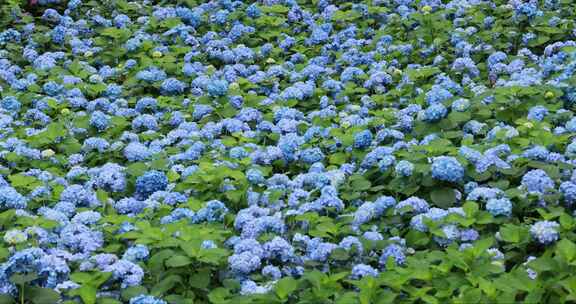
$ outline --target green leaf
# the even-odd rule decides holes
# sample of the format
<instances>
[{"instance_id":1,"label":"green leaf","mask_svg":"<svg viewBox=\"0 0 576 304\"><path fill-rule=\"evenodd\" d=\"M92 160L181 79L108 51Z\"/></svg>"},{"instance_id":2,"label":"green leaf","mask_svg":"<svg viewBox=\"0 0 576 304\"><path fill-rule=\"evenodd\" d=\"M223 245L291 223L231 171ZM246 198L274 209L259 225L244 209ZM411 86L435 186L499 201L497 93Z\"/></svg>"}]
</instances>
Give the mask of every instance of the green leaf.
<instances>
[{"instance_id":1,"label":"green leaf","mask_svg":"<svg viewBox=\"0 0 576 304\"><path fill-rule=\"evenodd\" d=\"M353 292L347 292L341 295L336 298L335 304L356 304L358 303L357 298L357 293Z\"/></svg>"},{"instance_id":2,"label":"green leaf","mask_svg":"<svg viewBox=\"0 0 576 304\"><path fill-rule=\"evenodd\" d=\"M9 278L10 282L15 283L13 284L20 285L25 284L32 281L36 280L38 277L38 275L34 273L29 273L27 274L14 274Z\"/></svg>"},{"instance_id":3,"label":"green leaf","mask_svg":"<svg viewBox=\"0 0 576 304\"><path fill-rule=\"evenodd\" d=\"M122 290L121 296L124 301L128 302L131 298L144 294L148 294L148 291L146 287L140 286L132 286Z\"/></svg>"},{"instance_id":4,"label":"green leaf","mask_svg":"<svg viewBox=\"0 0 576 304\"><path fill-rule=\"evenodd\" d=\"M406 235L406 240L409 245L417 247L424 246L430 241L427 234L413 229L411 229Z\"/></svg>"},{"instance_id":5,"label":"green leaf","mask_svg":"<svg viewBox=\"0 0 576 304\"><path fill-rule=\"evenodd\" d=\"M33 286L28 286L25 290L25 295L28 300L29 298L31 302L35 304L51 304L58 303L60 299L60 294L53 290L48 288L44 288Z\"/></svg>"},{"instance_id":6,"label":"green leaf","mask_svg":"<svg viewBox=\"0 0 576 304\"><path fill-rule=\"evenodd\" d=\"M353 190L357 190L360 191L369 189L371 186L371 182L365 178L361 175L355 175L351 177L350 178L350 184L353 189Z\"/></svg>"},{"instance_id":7,"label":"green leaf","mask_svg":"<svg viewBox=\"0 0 576 304\"><path fill-rule=\"evenodd\" d=\"M160 23L160 26L167 28L172 28L182 23L182 21L178 18L167 18Z\"/></svg>"},{"instance_id":8,"label":"green leaf","mask_svg":"<svg viewBox=\"0 0 576 304\"><path fill-rule=\"evenodd\" d=\"M101 203L106 204L108 203L108 199L109 197L107 192L101 189L98 189L96 192L97 199L101 202Z\"/></svg>"},{"instance_id":9,"label":"green leaf","mask_svg":"<svg viewBox=\"0 0 576 304\"><path fill-rule=\"evenodd\" d=\"M92 280L92 276L90 273L84 272L75 272L70 275L70 279L75 282L81 284L90 282Z\"/></svg>"},{"instance_id":10,"label":"green leaf","mask_svg":"<svg viewBox=\"0 0 576 304\"><path fill-rule=\"evenodd\" d=\"M167 174L167 175L169 182L173 182L177 181L180 177L180 175L176 172L172 170L170 170Z\"/></svg>"},{"instance_id":11,"label":"green leaf","mask_svg":"<svg viewBox=\"0 0 576 304\"><path fill-rule=\"evenodd\" d=\"M466 290L463 294L462 299L462 303L478 303L481 301L482 297L482 293L480 289L478 288L471 288Z\"/></svg>"},{"instance_id":12,"label":"green leaf","mask_svg":"<svg viewBox=\"0 0 576 304\"><path fill-rule=\"evenodd\" d=\"M104 36L110 37L117 40L125 40L129 38L131 34L130 30L124 29L120 29L113 27L103 29L100 34Z\"/></svg>"},{"instance_id":13,"label":"green leaf","mask_svg":"<svg viewBox=\"0 0 576 304\"><path fill-rule=\"evenodd\" d=\"M465 213L468 217L474 217L474 216L479 209L479 207L477 203L473 202L467 202L463 204L463 209Z\"/></svg>"},{"instance_id":14,"label":"green leaf","mask_svg":"<svg viewBox=\"0 0 576 304\"><path fill-rule=\"evenodd\" d=\"M557 270L557 262L551 258L543 257L541 257L536 259L529 262L527 266L538 272L553 271Z\"/></svg>"},{"instance_id":15,"label":"green leaf","mask_svg":"<svg viewBox=\"0 0 576 304\"><path fill-rule=\"evenodd\" d=\"M266 6L262 6L260 7L262 11L266 13L279 14L283 14L288 12L289 10L289 8L285 6L277 4L276 5Z\"/></svg>"},{"instance_id":16,"label":"green leaf","mask_svg":"<svg viewBox=\"0 0 576 304\"><path fill-rule=\"evenodd\" d=\"M225 194L225 195L227 199L234 203L238 203L241 202L243 197L244 197L245 191L241 189L237 190L227 191Z\"/></svg>"},{"instance_id":17,"label":"green leaf","mask_svg":"<svg viewBox=\"0 0 576 304\"><path fill-rule=\"evenodd\" d=\"M143 174L143 173L147 171L147 166L145 163L141 163L139 162L140 163L135 163L128 165L126 171L129 175L134 176L139 176Z\"/></svg>"},{"instance_id":18,"label":"green leaf","mask_svg":"<svg viewBox=\"0 0 576 304\"><path fill-rule=\"evenodd\" d=\"M561 239L556 245L556 254L565 261L567 262L571 262L574 258L576 255L576 244L575 244L571 241L567 239Z\"/></svg>"},{"instance_id":19,"label":"green leaf","mask_svg":"<svg viewBox=\"0 0 576 304\"><path fill-rule=\"evenodd\" d=\"M121 304L123 303L115 299L111 298L100 298L97 300L97 304Z\"/></svg>"},{"instance_id":20,"label":"green leaf","mask_svg":"<svg viewBox=\"0 0 576 304\"><path fill-rule=\"evenodd\" d=\"M200 244L201 244L198 240L194 239L192 241L180 244L180 248L185 252L187 256L192 258L196 258L199 256L200 252Z\"/></svg>"},{"instance_id":21,"label":"green leaf","mask_svg":"<svg viewBox=\"0 0 576 304\"><path fill-rule=\"evenodd\" d=\"M347 154L343 153L337 153L330 155L329 160L329 161L331 164L340 165L346 163L348 157Z\"/></svg>"},{"instance_id":22,"label":"green leaf","mask_svg":"<svg viewBox=\"0 0 576 304\"><path fill-rule=\"evenodd\" d=\"M85 304L95 304L96 302L97 287L90 285L85 284L80 287L81 288L73 289L70 293L71 295L75 295L80 297L84 303Z\"/></svg>"},{"instance_id":23,"label":"green leaf","mask_svg":"<svg viewBox=\"0 0 576 304\"><path fill-rule=\"evenodd\" d=\"M3 294L0 294L0 304L13 304L15 303L14 299L11 296Z\"/></svg>"},{"instance_id":24,"label":"green leaf","mask_svg":"<svg viewBox=\"0 0 576 304\"><path fill-rule=\"evenodd\" d=\"M297 286L297 281L294 279L290 277L285 277L277 282L275 288L276 295L281 299L286 299L290 294L296 290Z\"/></svg>"},{"instance_id":25,"label":"green leaf","mask_svg":"<svg viewBox=\"0 0 576 304\"><path fill-rule=\"evenodd\" d=\"M209 299L211 303L217 304L221 304L228 303L227 299L230 295L230 291L229 290L225 288L220 287L212 290L208 295L208 299Z\"/></svg>"},{"instance_id":26,"label":"green leaf","mask_svg":"<svg viewBox=\"0 0 576 304\"><path fill-rule=\"evenodd\" d=\"M470 120L470 114L465 112L452 112L447 116L448 120L449 120L455 124L458 124L466 122Z\"/></svg>"},{"instance_id":27,"label":"green leaf","mask_svg":"<svg viewBox=\"0 0 576 304\"><path fill-rule=\"evenodd\" d=\"M153 286L152 291L151 289L151 294L157 296L161 295L172 289L176 284L181 283L182 283L182 280L181 276L177 275L169 275Z\"/></svg>"},{"instance_id":28,"label":"green leaf","mask_svg":"<svg viewBox=\"0 0 576 304\"><path fill-rule=\"evenodd\" d=\"M456 194L454 190L454 189L446 187L433 190L432 190L430 194L433 202L434 202L436 206L443 208L448 208L453 206L456 202Z\"/></svg>"},{"instance_id":29,"label":"green leaf","mask_svg":"<svg viewBox=\"0 0 576 304\"><path fill-rule=\"evenodd\" d=\"M565 213L563 213L559 218L559 220L561 227L567 230L570 230L574 225L574 219L569 215Z\"/></svg>"},{"instance_id":30,"label":"green leaf","mask_svg":"<svg viewBox=\"0 0 576 304\"><path fill-rule=\"evenodd\" d=\"M486 252L487 249L491 247L494 241L494 239L492 238L485 238L487 239L483 239L476 242L474 244L473 250L476 257L480 256L481 255Z\"/></svg>"},{"instance_id":31,"label":"green leaf","mask_svg":"<svg viewBox=\"0 0 576 304\"><path fill-rule=\"evenodd\" d=\"M15 187L24 187L29 188L27 187L31 185L34 186L41 185L42 183L38 181L35 177L21 174L13 174L15 175L11 175L8 177L12 186Z\"/></svg>"},{"instance_id":32,"label":"green leaf","mask_svg":"<svg viewBox=\"0 0 576 304\"><path fill-rule=\"evenodd\" d=\"M330 253L330 257L335 260L338 261L345 261L349 259L350 257L350 256L346 250L347 249L341 248L336 248Z\"/></svg>"},{"instance_id":33,"label":"green leaf","mask_svg":"<svg viewBox=\"0 0 576 304\"><path fill-rule=\"evenodd\" d=\"M9 257L10 256L10 252L8 248L0 247L0 260L2 260Z\"/></svg>"},{"instance_id":34,"label":"green leaf","mask_svg":"<svg viewBox=\"0 0 576 304\"><path fill-rule=\"evenodd\" d=\"M227 250L223 248L211 248L209 249L200 249L200 254L198 258L200 261L206 263L215 265L219 265L223 263L228 255L229 254Z\"/></svg>"},{"instance_id":35,"label":"green leaf","mask_svg":"<svg viewBox=\"0 0 576 304\"><path fill-rule=\"evenodd\" d=\"M536 38L532 39L528 42L528 45L531 47L536 47L544 44L550 40L550 37L543 35L539 34Z\"/></svg>"},{"instance_id":36,"label":"green leaf","mask_svg":"<svg viewBox=\"0 0 576 304\"><path fill-rule=\"evenodd\" d=\"M164 158L160 158L153 160L150 164L150 168L152 169L161 170L167 167L167 160Z\"/></svg>"},{"instance_id":37,"label":"green leaf","mask_svg":"<svg viewBox=\"0 0 576 304\"><path fill-rule=\"evenodd\" d=\"M171 267L180 267L188 265L192 263L192 260L186 256L178 255L177 255L170 258L165 262L166 266Z\"/></svg>"},{"instance_id":38,"label":"green leaf","mask_svg":"<svg viewBox=\"0 0 576 304\"><path fill-rule=\"evenodd\" d=\"M391 291L387 290L384 290L377 294L377 304L382 304L395 303L396 298L398 295Z\"/></svg>"},{"instance_id":39,"label":"green leaf","mask_svg":"<svg viewBox=\"0 0 576 304\"><path fill-rule=\"evenodd\" d=\"M436 74L441 72L441 70L437 67L424 67L416 69L408 70L407 71L408 76L413 80L416 80L430 77Z\"/></svg>"},{"instance_id":40,"label":"green leaf","mask_svg":"<svg viewBox=\"0 0 576 304\"><path fill-rule=\"evenodd\" d=\"M543 289L534 289L536 290L531 290L524 300L524 303L540 303L542 302L541 299L545 292Z\"/></svg>"},{"instance_id":41,"label":"green leaf","mask_svg":"<svg viewBox=\"0 0 576 304\"><path fill-rule=\"evenodd\" d=\"M97 287L105 283L112 275L112 273L110 272L97 272L95 276L93 278L90 284Z\"/></svg>"},{"instance_id":42,"label":"green leaf","mask_svg":"<svg viewBox=\"0 0 576 304\"><path fill-rule=\"evenodd\" d=\"M195 288L202 289L204 289L208 287L210 283L211 278L211 274L210 269L206 268L190 276L189 283L189 285Z\"/></svg>"},{"instance_id":43,"label":"green leaf","mask_svg":"<svg viewBox=\"0 0 576 304\"><path fill-rule=\"evenodd\" d=\"M53 122L48 125L45 131L39 133L32 136L28 137L28 140L31 145L35 147L41 147L55 142L58 137L64 137L67 133L67 129L62 123L58 122Z\"/></svg>"},{"instance_id":44,"label":"green leaf","mask_svg":"<svg viewBox=\"0 0 576 304\"><path fill-rule=\"evenodd\" d=\"M197 303L199 302L194 302L194 300L190 298L187 298L181 295L173 294L174 295L170 295L163 297L164 300L171 304L192 304Z\"/></svg>"},{"instance_id":45,"label":"green leaf","mask_svg":"<svg viewBox=\"0 0 576 304\"><path fill-rule=\"evenodd\" d=\"M174 251L172 250L166 249L156 253L149 259L148 264L148 269L153 273L159 273L163 272L164 268L164 261L165 261L169 258L174 255Z\"/></svg>"},{"instance_id":46,"label":"green leaf","mask_svg":"<svg viewBox=\"0 0 576 304\"><path fill-rule=\"evenodd\" d=\"M510 224L506 224L500 228L500 234L503 240L510 243L519 243L528 239L529 235L529 233L527 229L523 227Z\"/></svg>"}]
</instances>

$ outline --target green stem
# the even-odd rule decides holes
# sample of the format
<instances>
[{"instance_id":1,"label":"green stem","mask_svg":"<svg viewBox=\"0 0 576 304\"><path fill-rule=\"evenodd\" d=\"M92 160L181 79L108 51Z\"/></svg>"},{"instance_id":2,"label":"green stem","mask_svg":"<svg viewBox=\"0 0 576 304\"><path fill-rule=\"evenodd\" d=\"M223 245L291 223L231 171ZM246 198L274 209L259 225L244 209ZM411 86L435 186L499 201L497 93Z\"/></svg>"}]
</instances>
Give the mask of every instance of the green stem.
<instances>
[{"instance_id":1,"label":"green stem","mask_svg":"<svg viewBox=\"0 0 576 304\"><path fill-rule=\"evenodd\" d=\"M23 283L21 286L20 298L20 302L21 304L25 304L24 296L25 292L25 286Z\"/></svg>"}]
</instances>

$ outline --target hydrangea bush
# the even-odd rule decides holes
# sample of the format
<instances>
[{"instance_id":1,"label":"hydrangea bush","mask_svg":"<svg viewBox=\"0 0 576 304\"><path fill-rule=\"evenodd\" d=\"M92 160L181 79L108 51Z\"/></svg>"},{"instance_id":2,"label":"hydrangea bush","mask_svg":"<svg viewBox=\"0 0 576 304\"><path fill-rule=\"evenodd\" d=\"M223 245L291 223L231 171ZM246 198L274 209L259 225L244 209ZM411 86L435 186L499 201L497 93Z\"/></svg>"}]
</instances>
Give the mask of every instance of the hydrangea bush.
<instances>
[{"instance_id":1,"label":"hydrangea bush","mask_svg":"<svg viewBox=\"0 0 576 304\"><path fill-rule=\"evenodd\" d=\"M325 0L197 1L6 0L0 4L0 303L64 304L323 303L560 303L576 301L576 223L574 210L576 206L576 4L568 0L396 0L340 1Z\"/></svg>"}]
</instances>

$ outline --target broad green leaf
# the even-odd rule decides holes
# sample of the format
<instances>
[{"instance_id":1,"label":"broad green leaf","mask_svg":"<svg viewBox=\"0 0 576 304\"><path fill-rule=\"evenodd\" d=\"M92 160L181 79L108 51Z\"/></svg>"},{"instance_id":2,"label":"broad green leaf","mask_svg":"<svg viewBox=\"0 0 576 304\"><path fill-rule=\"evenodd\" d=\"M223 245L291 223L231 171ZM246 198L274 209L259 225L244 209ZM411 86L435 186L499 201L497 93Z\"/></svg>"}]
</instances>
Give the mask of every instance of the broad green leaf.
<instances>
[{"instance_id":1,"label":"broad green leaf","mask_svg":"<svg viewBox=\"0 0 576 304\"><path fill-rule=\"evenodd\" d=\"M571 241L567 239L561 239L556 245L556 254L565 261L567 262L571 262L576 256L576 244L575 244Z\"/></svg>"},{"instance_id":2,"label":"broad green leaf","mask_svg":"<svg viewBox=\"0 0 576 304\"><path fill-rule=\"evenodd\" d=\"M283 278L276 283L275 290L277 296L281 299L286 299L290 294L296 290L297 286L297 281L294 279L290 277L285 277L287 278Z\"/></svg>"},{"instance_id":3,"label":"broad green leaf","mask_svg":"<svg viewBox=\"0 0 576 304\"><path fill-rule=\"evenodd\" d=\"M436 206L443 208L453 207L456 202L456 194L454 190L454 189L446 187L443 188L435 189L431 191L430 195L432 200Z\"/></svg>"},{"instance_id":4,"label":"broad green leaf","mask_svg":"<svg viewBox=\"0 0 576 304\"><path fill-rule=\"evenodd\" d=\"M186 256L179 255L175 255L167 259L165 263L167 267L180 267L188 265L192 263L192 260Z\"/></svg>"}]
</instances>

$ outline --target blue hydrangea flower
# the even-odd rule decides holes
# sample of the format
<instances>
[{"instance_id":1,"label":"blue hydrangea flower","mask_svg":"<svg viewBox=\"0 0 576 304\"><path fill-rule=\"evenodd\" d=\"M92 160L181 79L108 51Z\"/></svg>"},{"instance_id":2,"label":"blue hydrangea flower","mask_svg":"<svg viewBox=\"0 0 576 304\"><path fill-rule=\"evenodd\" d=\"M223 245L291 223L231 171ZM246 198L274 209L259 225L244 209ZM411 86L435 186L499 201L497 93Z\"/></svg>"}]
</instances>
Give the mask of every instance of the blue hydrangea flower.
<instances>
[{"instance_id":1,"label":"blue hydrangea flower","mask_svg":"<svg viewBox=\"0 0 576 304\"><path fill-rule=\"evenodd\" d=\"M434 122L438 121L442 119L446 116L448 111L445 106L439 103L435 104L433 104L424 110L423 119L425 121L430 122Z\"/></svg>"},{"instance_id":2,"label":"blue hydrangea flower","mask_svg":"<svg viewBox=\"0 0 576 304\"><path fill-rule=\"evenodd\" d=\"M548 110L546 107L542 106L535 106L531 108L530 109L527 118L531 120L540 121L542 121L547 114L548 116Z\"/></svg>"},{"instance_id":3,"label":"blue hydrangea flower","mask_svg":"<svg viewBox=\"0 0 576 304\"><path fill-rule=\"evenodd\" d=\"M164 95L173 95L182 94L186 88L186 84L175 78L167 78L162 82L161 87L161 93Z\"/></svg>"},{"instance_id":4,"label":"blue hydrangea flower","mask_svg":"<svg viewBox=\"0 0 576 304\"><path fill-rule=\"evenodd\" d=\"M21 104L16 97L12 96L7 96L0 101L0 107L5 110L9 112L17 112L21 109Z\"/></svg>"},{"instance_id":5,"label":"blue hydrangea flower","mask_svg":"<svg viewBox=\"0 0 576 304\"><path fill-rule=\"evenodd\" d=\"M158 298L152 296L144 295L140 295L135 297L134 297L129 300L129 304L167 304L167 302Z\"/></svg>"},{"instance_id":6,"label":"blue hydrangea flower","mask_svg":"<svg viewBox=\"0 0 576 304\"><path fill-rule=\"evenodd\" d=\"M28 201L24 196L19 193L13 188L9 186L0 187L0 208L5 209L26 209Z\"/></svg>"},{"instance_id":7,"label":"blue hydrangea flower","mask_svg":"<svg viewBox=\"0 0 576 304\"><path fill-rule=\"evenodd\" d=\"M124 254L122 258L129 261L134 262L142 261L147 259L149 255L149 251L147 246L140 244L134 246L127 249Z\"/></svg>"},{"instance_id":8,"label":"blue hydrangea flower","mask_svg":"<svg viewBox=\"0 0 576 304\"><path fill-rule=\"evenodd\" d=\"M307 249L308 253L308 257L312 260L318 262L325 262L328 258L332 252L333 250L337 248L337 245L335 244L330 243L326 242L322 242L318 244L314 244L313 246L308 246L309 248Z\"/></svg>"},{"instance_id":9,"label":"blue hydrangea flower","mask_svg":"<svg viewBox=\"0 0 576 304\"><path fill-rule=\"evenodd\" d=\"M368 130L364 130L354 135L354 148L361 149L362 149L366 148L370 146L372 141L372 133Z\"/></svg>"},{"instance_id":10,"label":"blue hydrangea flower","mask_svg":"<svg viewBox=\"0 0 576 304\"><path fill-rule=\"evenodd\" d=\"M228 262L232 271L238 274L243 274L241 275L249 274L255 271L260 268L261 264L261 260L259 256L251 254L250 252L244 252L232 255L228 258Z\"/></svg>"},{"instance_id":11,"label":"blue hydrangea flower","mask_svg":"<svg viewBox=\"0 0 576 304\"><path fill-rule=\"evenodd\" d=\"M146 198L156 191L160 191L165 190L168 184L168 179L164 173L156 170L148 171L141 176L137 178L136 183L136 194L141 197Z\"/></svg>"},{"instance_id":12,"label":"blue hydrangea flower","mask_svg":"<svg viewBox=\"0 0 576 304\"><path fill-rule=\"evenodd\" d=\"M132 286L136 286L140 284L144 276L144 272L142 268L137 264L131 262L127 260L119 260L113 264L106 267L102 270L106 272L111 272L114 279L119 280L122 288L126 288Z\"/></svg>"},{"instance_id":13,"label":"blue hydrangea flower","mask_svg":"<svg viewBox=\"0 0 576 304\"><path fill-rule=\"evenodd\" d=\"M378 270L369 265L363 264L358 264L353 266L350 277L352 279L360 279L366 276L370 276L377 277L379 274Z\"/></svg>"},{"instance_id":14,"label":"blue hydrangea flower","mask_svg":"<svg viewBox=\"0 0 576 304\"><path fill-rule=\"evenodd\" d=\"M488 200L486 204L486 210L491 214L494 216L497 216L501 215L509 217L512 213L512 204L510 200L506 198L502 198L498 199L497 198L493 198Z\"/></svg>"},{"instance_id":15,"label":"blue hydrangea flower","mask_svg":"<svg viewBox=\"0 0 576 304\"><path fill-rule=\"evenodd\" d=\"M218 248L218 247L214 241L210 240L204 240L201 244L201 248L204 249L211 249Z\"/></svg>"},{"instance_id":16,"label":"blue hydrangea flower","mask_svg":"<svg viewBox=\"0 0 576 304\"><path fill-rule=\"evenodd\" d=\"M100 111L95 111L92 115L90 119L90 125L94 127L99 131L103 131L104 130L108 127L110 123L110 119L109 116Z\"/></svg>"},{"instance_id":17,"label":"blue hydrangea flower","mask_svg":"<svg viewBox=\"0 0 576 304\"><path fill-rule=\"evenodd\" d=\"M548 176L544 170L539 169L535 169L528 172L522 177L521 183L526 189L530 193L543 194L549 190L554 188L555 184L553 180Z\"/></svg>"},{"instance_id":18,"label":"blue hydrangea flower","mask_svg":"<svg viewBox=\"0 0 576 304\"><path fill-rule=\"evenodd\" d=\"M439 244L439 245L444 247L447 246L457 240L461 238L460 230L456 225L452 224L448 224L441 227L444 237L436 236L433 237L434 241Z\"/></svg>"},{"instance_id":19,"label":"blue hydrangea flower","mask_svg":"<svg viewBox=\"0 0 576 304\"><path fill-rule=\"evenodd\" d=\"M199 210L196 214L194 221L199 222L203 221L212 222L219 222L223 221L224 217L228 212L228 208L221 201L213 200L206 203L206 206Z\"/></svg>"},{"instance_id":20,"label":"blue hydrangea flower","mask_svg":"<svg viewBox=\"0 0 576 304\"><path fill-rule=\"evenodd\" d=\"M153 152L144 145L138 142L131 142L125 147L123 152L125 157L130 161L132 162L141 161L148 159L153 155Z\"/></svg>"},{"instance_id":21,"label":"blue hydrangea flower","mask_svg":"<svg viewBox=\"0 0 576 304\"><path fill-rule=\"evenodd\" d=\"M225 96L228 91L228 87L229 85L227 81L223 80L213 80L207 85L206 89L209 95L215 97Z\"/></svg>"},{"instance_id":22,"label":"blue hydrangea flower","mask_svg":"<svg viewBox=\"0 0 576 304\"><path fill-rule=\"evenodd\" d=\"M399 202L395 207L395 211L400 214L404 214L406 212L423 213L427 212L429 209L429 204L424 200L420 198L416 197L411 197L407 199Z\"/></svg>"},{"instance_id":23,"label":"blue hydrangea flower","mask_svg":"<svg viewBox=\"0 0 576 304\"><path fill-rule=\"evenodd\" d=\"M566 203L570 205L574 204L576 201L576 184L570 181L566 181L561 184L559 189L563 196Z\"/></svg>"},{"instance_id":24,"label":"blue hydrangea flower","mask_svg":"<svg viewBox=\"0 0 576 304\"><path fill-rule=\"evenodd\" d=\"M381 256L380 255L379 263L384 266L387 262L390 257L396 265L404 265L406 260L405 251L405 249L401 246L397 244L391 244L384 248L384 249Z\"/></svg>"},{"instance_id":25,"label":"blue hydrangea flower","mask_svg":"<svg viewBox=\"0 0 576 304\"><path fill-rule=\"evenodd\" d=\"M410 162L405 160L402 160L397 163L395 167L395 171L397 175L405 177L408 177L412 175L414 169L414 165Z\"/></svg>"},{"instance_id":26,"label":"blue hydrangea flower","mask_svg":"<svg viewBox=\"0 0 576 304\"><path fill-rule=\"evenodd\" d=\"M559 236L558 229L560 225L558 223L551 221L540 221L533 224L530 228L530 233L533 238L540 243L546 245L554 242L558 240Z\"/></svg>"},{"instance_id":27,"label":"blue hydrangea flower","mask_svg":"<svg viewBox=\"0 0 576 304\"><path fill-rule=\"evenodd\" d=\"M282 273L280 269L277 267L272 265L268 265L263 268L261 273L262 273L263 276L271 278L273 280L278 280L282 277Z\"/></svg>"},{"instance_id":28,"label":"blue hydrangea flower","mask_svg":"<svg viewBox=\"0 0 576 304\"><path fill-rule=\"evenodd\" d=\"M310 149L303 150L300 155L300 157L305 163L310 164L311 164L322 161L324 159L324 155L320 149L321 148L308 148Z\"/></svg>"},{"instance_id":29,"label":"blue hydrangea flower","mask_svg":"<svg viewBox=\"0 0 576 304\"><path fill-rule=\"evenodd\" d=\"M275 260L275 259L280 261L285 262L291 261L294 257L294 250L292 246L284 239L280 237L274 237L271 241L264 243L262 247L264 251L263 250L263 254L264 258L271 260Z\"/></svg>"},{"instance_id":30,"label":"blue hydrangea flower","mask_svg":"<svg viewBox=\"0 0 576 304\"><path fill-rule=\"evenodd\" d=\"M462 181L464 177L464 169L455 157L441 156L435 158L432 164L431 169L432 177L438 180L456 183Z\"/></svg>"}]
</instances>

